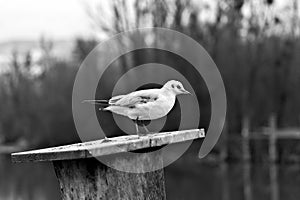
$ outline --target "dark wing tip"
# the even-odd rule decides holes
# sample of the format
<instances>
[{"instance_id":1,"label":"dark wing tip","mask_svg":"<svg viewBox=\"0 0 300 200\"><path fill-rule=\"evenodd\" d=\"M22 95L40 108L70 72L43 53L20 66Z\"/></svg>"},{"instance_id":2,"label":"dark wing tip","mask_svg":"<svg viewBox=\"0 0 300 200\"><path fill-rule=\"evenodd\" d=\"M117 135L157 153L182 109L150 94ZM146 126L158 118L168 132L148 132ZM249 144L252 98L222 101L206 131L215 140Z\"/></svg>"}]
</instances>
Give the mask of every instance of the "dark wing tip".
<instances>
[{"instance_id":1,"label":"dark wing tip","mask_svg":"<svg viewBox=\"0 0 300 200\"><path fill-rule=\"evenodd\" d=\"M80 103L86 103L95 104L99 104L103 105L104 104L108 104L108 100L84 100Z\"/></svg>"}]
</instances>

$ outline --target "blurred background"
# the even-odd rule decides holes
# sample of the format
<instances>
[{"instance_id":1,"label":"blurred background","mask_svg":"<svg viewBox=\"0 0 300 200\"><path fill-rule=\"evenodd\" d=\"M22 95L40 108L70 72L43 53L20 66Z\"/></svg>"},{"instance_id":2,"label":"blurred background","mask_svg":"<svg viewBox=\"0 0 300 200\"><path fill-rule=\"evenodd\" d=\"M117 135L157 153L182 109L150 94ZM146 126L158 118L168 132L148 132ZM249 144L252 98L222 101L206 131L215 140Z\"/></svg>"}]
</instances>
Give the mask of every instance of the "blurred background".
<instances>
[{"instance_id":1,"label":"blurred background","mask_svg":"<svg viewBox=\"0 0 300 200\"><path fill-rule=\"evenodd\" d=\"M167 199L206 199L247 200L256 199L287 200L300 198L300 79L300 15L300 0L95 0L91 1L77 0L12 0L0 2L0 199L40 199L59 199L59 187L51 163L11 164L10 153L19 151L72 143L80 141L77 135L73 121L71 103L73 83L81 62L96 45L117 33L139 27L164 27L179 31L191 37L205 47L217 65L222 75L227 93L227 117L222 135L216 147L205 159L199 160L197 155L201 142L194 142L187 152L178 160L165 169ZM202 108L199 127L207 128L210 117L210 101L206 87L197 87L196 91ZM143 53L122 60L116 64L117 73L123 73L131 63L146 59ZM118 129L111 128L112 134L117 134ZM172 130L177 128L171 126L165 129ZM160 59L171 59L162 55Z\"/></svg>"}]
</instances>

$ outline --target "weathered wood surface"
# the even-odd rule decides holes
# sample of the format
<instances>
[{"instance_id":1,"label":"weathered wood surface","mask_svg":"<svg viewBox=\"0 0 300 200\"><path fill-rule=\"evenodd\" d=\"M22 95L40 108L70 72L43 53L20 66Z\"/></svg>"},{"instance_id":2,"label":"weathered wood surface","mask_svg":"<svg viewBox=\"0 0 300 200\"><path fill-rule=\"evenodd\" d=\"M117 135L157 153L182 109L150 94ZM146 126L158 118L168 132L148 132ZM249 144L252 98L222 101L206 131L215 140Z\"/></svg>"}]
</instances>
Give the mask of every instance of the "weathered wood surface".
<instances>
[{"instance_id":1,"label":"weathered wood surface","mask_svg":"<svg viewBox=\"0 0 300 200\"><path fill-rule=\"evenodd\" d=\"M203 129L193 129L191 130L185 130L181 131L167 132L151 134L144 136L130 135L112 138L108 141L98 140L94 141L75 144L37 150L15 153L12 154L12 161L15 162L46 161L79 159L86 158L95 157L114 154L123 152L127 152L146 148L157 147L173 143L177 143L200 138L204 138L205 134Z\"/></svg>"},{"instance_id":2,"label":"weathered wood surface","mask_svg":"<svg viewBox=\"0 0 300 200\"><path fill-rule=\"evenodd\" d=\"M53 161L54 166L60 185L62 197L63 200L79 200L83 199L100 200L166 200L162 157L159 150L157 152L149 154L136 154L135 156L128 158L121 153L114 156L114 158L110 160L111 169L94 158L81 159L71 160ZM151 166L155 169L158 168L161 170L143 173L128 173L120 171L114 169L114 166L121 166L134 168L143 171L143 169Z\"/></svg>"},{"instance_id":3,"label":"weathered wood surface","mask_svg":"<svg viewBox=\"0 0 300 200\"><path fill-rule=\"evenodd\" d=\"M163 168L163 160L162 151L155 151L158 147L169 144L182 142L205 137L203 129L188 130L151 134L144 136L131 135L112 138L108 141L100 140L76 144L17 153L12 154L12 160L16 162L41 161L53 161L54 168L59 181L63 200L79 200L83 199L98 200L165 200L166 198ZM106 161L104 164L95 158L100 157ZM133 151L137 152L139 149L139 153L127 154L125 152ZM151 150L151 153L141 153L147 150ZM127 173L128 171L136 173Z\"/></svg>"}]
</instances>

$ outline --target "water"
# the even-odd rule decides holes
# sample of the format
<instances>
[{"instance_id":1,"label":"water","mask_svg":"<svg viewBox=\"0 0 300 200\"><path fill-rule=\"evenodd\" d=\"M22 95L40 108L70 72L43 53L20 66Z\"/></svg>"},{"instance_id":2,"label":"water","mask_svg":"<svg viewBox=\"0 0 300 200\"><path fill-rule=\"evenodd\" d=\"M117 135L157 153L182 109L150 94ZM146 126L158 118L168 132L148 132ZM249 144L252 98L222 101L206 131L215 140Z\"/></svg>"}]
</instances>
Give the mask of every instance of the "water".
<instances>
[{"instance_id":1,"label":"water","mask_svg":"<svg viewBox=\"0 0 300 200\"><path fill-rule=\"evenodd\" d=\"M177 200L182 200L186 199L191 200L260 200L296 200L300 199L300 192L299 188L300 184L300 170L299 165L287 165L257 164L253 165L238 163L227 164L225 163L216 165L214 164L185 164L185 169L178 167L182 164L171 166L166 170L167 194L168 199Z\"/></svg>"},{"instance_id":2,"label":"water","mask_svg":"<svg viewBox=\"0 0 300 200\"><path fill-rule=\"evenodd\" d=\"M244 200L296 200L300 199L300 170L299 165L284 165L280 166L263 164L251 165L243 165L242 163L224 164L205 164L194 160L188 161L181 159L165 169L165 173L167 197L170 200ZM59 188L52 165L47 163L12 164L9 156L0 155L0 200L52 200L59 199Z\"/></svg>"},{"instance_id":3,"label":"water","mask_svg":"<svg viewBox=\"0 0 300 200\"><path fill-rule=\"evenodd\" d=\"M10 156L6 155L0 155L0 200L52 200L59 199L59 188L52 165L51 163L27 163L15 164L11 163Z\"/></svg>"}]
</instances>

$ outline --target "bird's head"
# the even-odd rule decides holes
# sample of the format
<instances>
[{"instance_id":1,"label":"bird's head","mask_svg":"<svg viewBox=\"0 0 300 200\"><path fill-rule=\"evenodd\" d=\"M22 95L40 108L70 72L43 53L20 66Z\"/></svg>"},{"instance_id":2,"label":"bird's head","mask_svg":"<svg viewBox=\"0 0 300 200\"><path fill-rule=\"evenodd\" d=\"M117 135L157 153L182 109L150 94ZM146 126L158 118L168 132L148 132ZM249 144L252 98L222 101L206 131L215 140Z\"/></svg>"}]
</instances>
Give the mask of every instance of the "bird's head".
<instances>
[{"instance_id":1,"label":"bird's head","mask_svg":"<svg viewBox=\"0 0 300 200\"><path fill-rule=\"evenodd\" d=\"M168 82L164 84L163 88L173 92L175 95L186 94L191 94L191 93L184 89L184 88L181 82L175 80L172 80L168 81Z\"/></svg>"}]
</instances>

